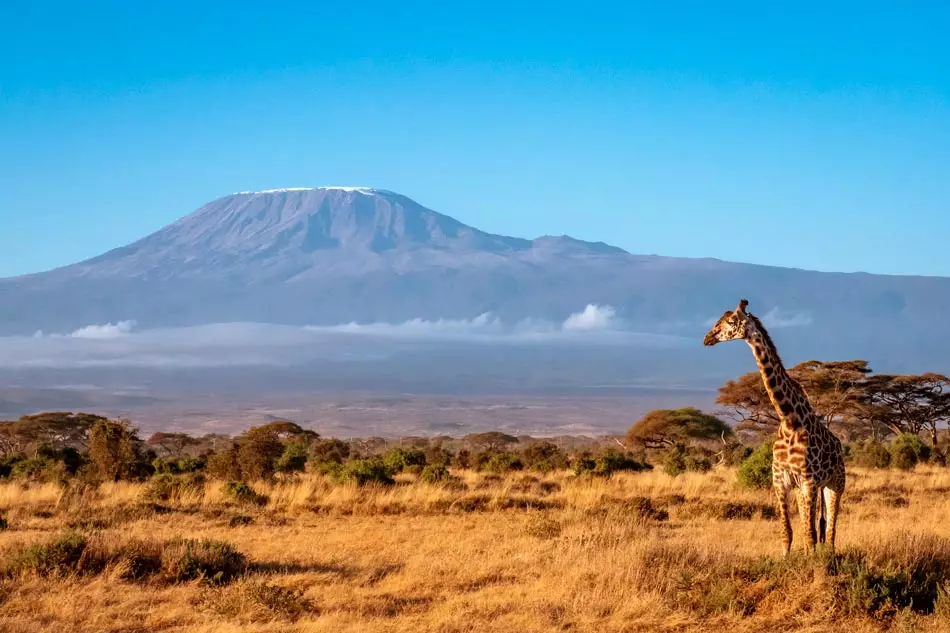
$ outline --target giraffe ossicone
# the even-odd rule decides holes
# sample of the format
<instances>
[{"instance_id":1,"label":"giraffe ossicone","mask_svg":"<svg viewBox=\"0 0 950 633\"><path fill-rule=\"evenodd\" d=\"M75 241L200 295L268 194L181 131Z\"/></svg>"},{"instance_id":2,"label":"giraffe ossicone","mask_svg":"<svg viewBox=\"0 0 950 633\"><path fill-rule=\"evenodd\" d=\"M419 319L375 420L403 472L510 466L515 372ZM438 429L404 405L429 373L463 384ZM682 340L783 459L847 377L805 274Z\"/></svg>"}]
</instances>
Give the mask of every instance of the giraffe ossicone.
<instances>
[{"instance_id":1,"label":"giraffe ossicone","mask_svg":"<svg viewBox=\"0 0 950 633\"><path fill-rule=\"evenodd\" d=\"M742 299L735 310L725 312L704 337L704 345L713 346L721 342L745 340L751 348L768 395L778 414L780 422L773 450L772 466L773 488L778 501L780 517L784 530L783 553L787 555L791 549L792 531L789 516L790 492L796 491L803 528L808 536L806 547L811 551L819 541L834 549L840 501L845 489L846 478L841 441L830 431L822 417L815 412L801 385L787 372L767 331L759 319L747 312L748 300Z\"/></svg>"}]
</instances>

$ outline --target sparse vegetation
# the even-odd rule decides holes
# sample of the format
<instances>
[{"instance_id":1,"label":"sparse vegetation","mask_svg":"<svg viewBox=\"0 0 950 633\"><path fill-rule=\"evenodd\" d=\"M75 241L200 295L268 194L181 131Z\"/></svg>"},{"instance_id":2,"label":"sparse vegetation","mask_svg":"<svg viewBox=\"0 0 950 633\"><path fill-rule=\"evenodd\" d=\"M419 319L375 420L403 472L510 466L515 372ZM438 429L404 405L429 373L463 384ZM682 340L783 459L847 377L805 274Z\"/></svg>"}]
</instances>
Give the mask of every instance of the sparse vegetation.
<instances>
[{"instance_id":1,"label":"sparse vegetation","mask_svg":"<svg viewBox=\"0 0 950 633\"><path fill-rule=\"evenodd\" d=\"M9 441L0 469L0 585L0 626L20 631L176 628L183 631L267 626L370 631L388 628L452 630L706 630L724 628L767 630L783 613L790 595L808 605L795 622L812 631L907 629L939 632L950 620L949 504L944 503L950 472L943 468L946 441L938 435L937 447L913 432L846 442L851 479L844 501L837 554L779 556L775 502L771 490L771 439L763 432L729 437L716 418L691 410L672 410L652 417L648 435L570 441L485 433L460 438L324 439L289 422L274 422L235 437L156 434L141 443L130 423L81 414L57 414L0 428ZM814 380L856 373L852 368L812 367ZM842 429L847 416L838 412L835 425ZM121 625L126 608L137 616ZM69 610L78 599L90 608ZM99 619L84 624L92 608Z\"/></svg>"},{"instance_id":2,"label":"sparse vegetation","mask_svg":"<svg viewBox=\"0 0 950 633\"><path fill-rule=\"evenodd\" d=\"M227 485L191 474L158 474L148 482L109 481L65 491L55 482L0 483L0 499L10 528L0 533L0 627L29 633L54 628L82 631L106 628L159 629L172 620L181 631L302 626L347 631L406 629L550 630L553 617L559 626L581 630L656 630L769 629L794 601L809 608L797 610L796 625L814 631L854 630L861 632L898 630L912 619L920 631L942 631L950 611L945 591L950 581L950 504L943 499L950 486L950 471L925 463L909 471L853 468L854 478L845 499L838 554L805 555L799 545L788 560L777 553L778 531L772 491L742 486L737 471L721 468L671 477L660 470L615 469L621 462L643 463L614 448L573 462L602 464L612 477L579 477L566 470L489 473L428 464L420 475L398 474L400 485L380 485L378 478L392 477L381 458L344 461L338 468L365 475L364 484L341 487L321 473ZM141 504L144 499L161 499L161 507ZM743 465L767 452L761 446ZM460 612L443 604L464 604Z\"/></svg>"}]
</instances>

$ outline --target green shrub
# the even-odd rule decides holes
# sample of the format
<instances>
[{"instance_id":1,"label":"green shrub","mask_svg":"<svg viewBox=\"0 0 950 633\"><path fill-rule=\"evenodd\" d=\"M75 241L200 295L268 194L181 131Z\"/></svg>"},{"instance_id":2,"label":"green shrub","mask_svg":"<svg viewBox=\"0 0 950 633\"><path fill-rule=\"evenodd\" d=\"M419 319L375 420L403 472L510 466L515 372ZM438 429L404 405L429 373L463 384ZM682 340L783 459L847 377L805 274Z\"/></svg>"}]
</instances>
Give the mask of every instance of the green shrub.
<instances>
[{"instance_id":1,"label":"green shrub","mask_svg":"<svg viewBox=\"0 0 950 633\"><path fill-rule=\"evenodd\" d=\"M522 452L522 459L526 468L534 471L546 473L567 468L568 462L566 455L553 443L549 441L540 441L530 445Z\"/></svg>"},{"instance_id":2,"label":"green shrub","mask_svg":"<svg viewBox=\"0 0 950 633\"><path fill-rule=\"evenodd\" d=\"M157 458L152 461L152 466L156 474L180 474L196 472L203 470L206 465L205 459L187 456L176 459L169 459Z\"/></svg>"},{"instance_id":3,"label":"green shrub","mask_svg":"<svg viewBox=\"0 0 950 633\"><path fill-rule=\"evenodd\" d=\"M91 428L89 434L89 458L94 471L101 481L113 481L144 478L152 473L151 461L143 450L143 443L137 434L137 430L126 420L112 421L100 418Z\"/></svg>"},{"instance_id":4,"label":"green shrub","mask_svg":"<svg viewBox=\"0 0 950 633\"><path fill-rule=\"evenodd\" d=\"M314 441L310 447L310 462L319 467L328 464L342 464L351 456L350 445L338 439L331 438Z\"/></svg>"},{"instance_id":5,"label":"green shrub","mask_svg":"<svg viewBox=\"0 0 950 633\"><path fill-rule=\"evenodd\" d=\"M214 584L227 583L247 570L247 559L228 542L213 540L174 539L165 545L162 552L161 563L162 574L169 581L176 582L200 580Z\"/></svg>"},{"instance_id":6,"label":"green shrub","mask_svg":"<svg viewBox=\"0 0 950 633\"><path fill-rule=\"evenodd\" d=\"M886 445L876 441L868 440L869 441L855 443L851 448L850 453L852 458L851 460L854 465L865 468L876 468L880 469L887 468L891 465L892 456Z\"/></svg>"},{"instance_id":7,"label":"green shrub","mask_svg":"<svg viewBox=\"0 0 950 633\"><path fill-rule=\"evenodd\" d=\"M756 448L740 465L737 471L737 480L740 485L749 488L766 489L772 486L772 442L767 441Z\"/></svg>"},{"instance_id":8,"label":"green shrub","mask_svg":"<svg viewBox=\"0 0 950 633\"><path fill-rule=\"evenodd\" d=\"M440 464L438 465L430 464L423 469L420 476L420 481L430 484L442 483L450 480L452 476L446 466Z\"/></svg>"},{"instance_id":9,"label":"green shrub","mask_svg":"<svg viewBox=\"0 0 950 633\"><path fill-rule=\"evenodd\" d=\"M723 454L723 463L727 466L738 466L752 454L753 450L751 447L739 443L735 443L725 447Z\"/></svg>"},{"instance_id":10,"label":"green shrub","mask_svg":"<svg viewBox=\"0 0 950 633\"><path fill-rule=\"evenodd\" d=\"M331 474L331 478L341 484L354 484L358 486L362 486L373 483L387 485L391 485L395 483L389 470L380 458L364 459L350 460Z\"/></svg>"},{"instance_id":11,"label":"green shrub","mask_svg":"<svg viewBox=\"0 0 950 633\"><path fill-rule=\"evenodd\" d=\"M426 456L424 452L418 449L397 447L388 451L383 458L383 462L386 468L393 474L405 472L418 473L426 466Z\"/></svg>"},{"instance_id":12,"label":"green shrub","mask_svg":"<svg viewBox=\"0 0 950 633\"><path fill-rule=\"evenodd\" d=\"M284 445L281 441L276 429L269 425L253 427L243 434L238 441L237 458L242 478L251 481L271 478L275 471L276 463L284 452Z\"/></svg>"},{"instance_id":13,"label":"green shrub","mask_svg":"<svg viewBox=\"0 0 950 633\"><path fill-rule=\"evenodd\" d=\"M474 460L476 470L481 471L499 474L511 471L519 471L523 469L523 464L519 456L513 452L503 451L498 452L492 451L484 451L475 455Z\"/></svg>"},{"instance_id":14,"label":"green shrub","mask_svg":"<svg viewBox=\"0 0 950 633\"><path fill-rule=\"evenodd\" d=\"M183 494L191 493L195 494L203 492L205 481L203 476L199 473L191 473L184 475L174 475L166 473L153 476L148 482L142 493L143 500L151 502L166 502L180 499Z\"/></svg>"},{"instance_id":15,"label":"green shrub","mask_svg":"<svg viewBox=\"0 0 950 633\"><path fill-rule=\"evenodd\" d=\"M457 468L468 469L475 467L475 463L472 453L467 449L460 449L453 459L453 463Z\"/></svg>"},{"instance_id":16,"label":"green shrub","mask_svg":"<svg viewBox=\"0 0 950 633\"><path fill-rule=\"evenodd\" d=\"M571 461L571 467L575 475L581 475L593 473L597 466L596 460L588 453L584 453L577 456Z\"/></svg>"},{"instance_id":17,"label":"green shrub","mask_svg":"<svg viewBox=\"0 0 950 633\"><path fill-rule=\"evenodd\" d=\"M74 531L66 531L47 541L29 545L13 551L8 557L4 565L4 572L9 575L28 573L34 573L41 576L61 576L77 572L81 560L87 546L87 539L81 534Z\"/></svg>"},{"instance_id":18,"label":"green shrub","mask_svg":"<svg viewBox=\"0 0 950 633\"><path fill-rule=\"evenodd\" d=\"M453 456L452 452L446 449L439 444L435 444L427 447L425 454L425 461L427 465L442 466L447 467L451 465L453 461Z\"/></svg>"},{"instance_id":19,"label":"green shrub","mask_svg":"<svg viewBox=\"0 0 950 633\"><path fill-rule=\"evenodd\" d=\"M931 448L917 436L910 434L901 434L890 444L891 464L896 467L903 470L908 470L913 468L918 463L926 462L930 458Z\"/></svg>"},{"instance_id":20,"label":"green shrub","mask_svg":"<svg viewBox=\"0 0 950 633\"><path fill-rule=\"evenodd\" d=\"M56 466L56 462L46 457L37 457L20 460L12 464L11 477L19 479L27 479L37 481L44 480L49 480Z\"/></svg>"},{"instance_id":21,"label":"green shrub","mask_svg":"<svg viewBox=\"0 0 950 633\"><path fill-rule=\"evenodd\" d=\"M577 456L571 463L572 469L576 475L588 474L598 476L609 477L616 472L627 471L638 472L652 469L652 466L635 458L631 454L622 452L612 448L607 448L595 456L585 453Z\"/></svg>"},{"instance_id":22,"label":"green shrub","mask_svg":"<svg viewBox=\"0 0 950 633\"><path fill-rule=\"evenodd\" d=\"M612 448L609 448L601 453L596 459L595 475L609 476L616 472L626 471L639 472L652 469L650 465L635 459L631 454L622 452Z\"/></svg>"},{"instance_id":23,"label":"green shrub","mask_svg":"<svg viewBox=\"0 0 950 633\"><path fill-rule=\"evenodd\" d=\"M242 482L228 482L225 488L225 494L229 501L242 505L251 505L264 506L268 501L268 496L258 493L246 483Z\"/></svg>"},{"instance_id":24,"label":"green shrub","mask_svg":"<svg viewBox=\"0 0 950 633\"><path fill-rule=\"evenodd\" d=\"M663 461L663 469L666 474L675 477L686 472L707 472L712 468L712 464L708 457L704 454L695 449L689 450L681 446L673 449L666 454Z\"/></svg>"},{"instance_id":25,"label":"green shrub","mask_svg":"<svg viewBox=\"0 0 950 633\"><path fill-rule=\"evenodd\" d=\"M207 471L209 475L217 479L230 480L238 480L242 479L243 475L239 459L239 448L236 443L231 445L208 456L207 461Z\"/></svg>"},{"instance_id":26,"label":"green shrub","mask_svg":"<svg viewBox=\"0 0 950 633\"><path fill-rule=\"evenodd\" d=\"M275 464L275 471L284 473L299 472L304 471L308 456L308 450L306 445L300 442L290 442L285 446L281 455L277 460Z\"/></svg>"}]
</instances>

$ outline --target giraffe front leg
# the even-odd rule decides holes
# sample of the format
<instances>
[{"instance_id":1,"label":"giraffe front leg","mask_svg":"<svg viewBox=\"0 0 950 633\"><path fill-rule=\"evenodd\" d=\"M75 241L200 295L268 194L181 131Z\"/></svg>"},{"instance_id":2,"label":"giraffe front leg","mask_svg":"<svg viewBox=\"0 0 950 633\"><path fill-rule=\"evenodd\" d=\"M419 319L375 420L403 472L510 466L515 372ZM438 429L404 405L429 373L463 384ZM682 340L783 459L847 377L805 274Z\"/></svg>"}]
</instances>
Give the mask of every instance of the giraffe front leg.
<instances>
[{"instance_id":1,"label":"giraffe front leg","mask_svg":"<svg viewBox=\"0 0 950 633\"><path fill-rule=\"evenodd\" d=\"M815 520L815 512L817 497L817 490L814 484L810 481L802 482L799 492L799 511L801 518L803 529L807 535L806 548L810 551L814 551L817 539Z\"/></svg>"},{"instance_id":2,"label":"giraffe front leg","mask_svg":"<svg viewBox=\"0 0 950 633\"><path fill-rule=\"evenodd\" d=\"M789 491L788 487L781 483L777 482L774 485L774 491L778 502L779 518L784 531L783 536L783 556L787 556L790 552L793 536L789 513Z\"/></svg>"}]
</instances>

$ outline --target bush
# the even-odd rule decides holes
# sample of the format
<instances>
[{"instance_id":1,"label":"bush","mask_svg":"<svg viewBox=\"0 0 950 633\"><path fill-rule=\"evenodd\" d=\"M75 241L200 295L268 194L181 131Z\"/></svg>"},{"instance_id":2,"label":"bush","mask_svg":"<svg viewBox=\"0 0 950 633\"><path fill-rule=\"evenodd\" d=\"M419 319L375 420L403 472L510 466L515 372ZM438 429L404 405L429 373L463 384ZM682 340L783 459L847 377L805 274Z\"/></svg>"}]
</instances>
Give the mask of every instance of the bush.
<instances>
[{"instance_id":1,"label":"bush","mask_svg":"<svg viewBox=\"0 0 950 633\"><path fill-rule=\"evenodd\" d=\"M190 493L197 494L203 493L205 481L203 476L199 473L191 473L187 475L175 475L164 473L153 476L149 481L142 493L143 499L150 502L166 502L180 499L182 495Z\"/></svg>"},{"instance_id":2,"label":"bush","mask_svg":"<svg viewBox=\"0 0 950 633\"><path fill-rule=\"evenodd\" d=\"M264 506L268 501L268 497L258 493L246 483L242 482L229 482L225 488L225 495L231 501L241 505L251 505Z\"/></svg>"},{"instance_id":3,"label":"bush","mask_svg":"<svg viewBox=\"0 0 950 633\"><path fill-rule=\"evenodd\" d=\"M87 538L76 531L66 531L49 540L15 548L5 559L2 571L6 577L27 574L34 574L46 577L61 577L73 574L95 574L110 569L117 570L121 579L138 580L159 574L168 582L202 580L213 583L226 583L246 570L248 560L228 543L210 540L199 541L176 539L166 542L132 540L116 543L114 538Z\"/></svg>"},{"instance_id":4,"label":"bush","mask_svg":"<svg viewBox=\"0 0 950 633\"><path fill-rule=\"evenodd\" d=\"M214 584L223 584L244 573L247 567L247 559L228 542L206 539L202 540L184 539L176 539L167 543L162 551L161 564L162 572L166 579L173 582L200 580Z\"/></svg>"},{"instance_id":5,"label":"bush","mask_svg":"<svg viewBox=\"0 0 950 633\"><path fill-rule=\"evenodd\" d=\"M77 572L81 560L87 545L87 540L82 534L72 531L66 531L51 540L26 546L13 552L5 561L4 572L9 575L28 573L34 573L41 576L61 576Z\"/></svg>"},{"instance_id":6,"label":"bush","mask_svg":"<svg viewBox=\"0 0 950 633\"><path fill-rule=\"evenodd\" d=\"M460 449L453 459L454 465L459 468L466 469L473 468L475 463L471 452L467 449Z\"/></svg>"},{"instance_id":7,"label":"bush","mask_svg":"<svg viewBox=\"0 0 950 633\"><path fill-rule=\"evenodd\" d=\"M435 444L428 447L425 453L425 460L427 465L442 466L447 467L451 465L453 460L453 456L452 452L446 449L439 444Z\"/></svg>"},{"instance_id":8,"label":"bush","mask_svg":"<svg viewBox=\"0 0 950 633\"><path fill-rule=\"evenodd\" d=\"M207 471L210 476L220 479L227 480L239 480L243 478L242 472L239 459L239 448L235 443L230 446L211 454L207 459Z\"/></svg>"},{"instance_id":9,"label":"bush","mask_svg":"<svg viewBox=\"0 0 950 633\"><path fill-rule=\"evenodd\" d=\"M523 469L523 464L520 458L517 454L510 452L504 452L484 451L475 455L474 462L476 470L499 474L511 471L519 471Z\"/></svg>"},{"instance_id":10,"label":"bush","mask_svg":"<svg viewBox=\"0 0 950 633\"><path fill-rule=\"evenodd\" d=\"M224 589L210 590L199 599L199 604L221 616L247 621L271 624L277 619L293 622L314 608L310 601L305 598L301 589L291 589L265 583L244 581Z\"/></svg>"},{"instance_id":11,"label":"bush","mask_svg":"<svg viewBox=\"0 0 950 633\"><path fill-rule=\"evenodd\" d=\"M452 477L448 469L445 465L440 465L430 464L423 469L420 476L421 481L428 484L433 484L442 483L450 480Z\"/></svg>"},{"instance_id":12,"label":"bush","mask_svg":"<svg viewBox=\"0 0 950 633\"><path fill-rule=\"evenodd\" d=\"M708 472L712 467L712 463L705 455L694 450L690 451L683 447L678 447L668 452L663 461L663 469L666 474L675 477L685 472Z\"/></svg>"},{"instance_id":13,"label":"bush","mask_svg":"<svg viewBox=\"0 0 950 633\"><path fill-rule=\"evenodd\" d=\"M143 442L137 435L136 429L126 420L112 421L100 418L92 427L89 433L89 458L99 479L103 481L113 481L144 478L152 473L151 465L142 450Z\"/></svg>"},{"instance_id":14,"label":"bush","mask_svg":"<svg viewBox=\"0 0 950 633\"><path fill-rule=\"evenodd\" d=\"M155 473L160 474L170 474L174 475L201 471L206 467L206 461L202 458L198 458L186 456L176 459L169 459L157 458L151 463Z\"/></svg>"},{"instance_id":15,"label":"bush","mask_svg":"<svg viewBox=\"0 0 950 633\"><path fill-rule=\"evenodd\" d=\"M373 459L366 459L350 460L331 474L331 478L341 484L354 484L358 486L362 486L373 483L387 485L395 484L390 472L381 459L375 458Z\"/></svg>"},{"instance_id":16,"label":"bush","mask_svg":"<svg viewBox=\"0 0 950 633\"><path fill-rule=\"evenodd\" d=\"M326 471L328 465L333 464L342 465L351 455L350 446L345 442L338 439L326 439L313 442L310 447L310 462L316 466L318 471Z\"/></svg>"},{"instance_id":17,"label":"bush","mask_svg":"<svg viewBox=\"0 0 950 633\"><path fill-rule=\"evenodd\" d=\"M383 462L386 468L393 474L407 472L419 474L426 465L426 456L424 452L418 449L412 448L407 449L398 447L390 450L383 456Z\"/></svg>"},{"instance_id":18,"label":"bush","mask_svg":"<svg viewBox=\"0 0 950 633\"><path fill-rule=\"evenodd\" d=\"M930 457L931 450L929 446L921 440L918 436L910 434L901 434L890 444L891 464L899 469L906 470L912 469L917 463L926 462Z\"/></svg>"},{"instance_id":19,"label":"bush","mask_svg":"<svg viewBox=\"0 0 950 633\"><path fill-rule=\"evenodd\" d=\"M853 445L850 452L852 457L852 462L857 466L865 468L877 468L881 469L889 467L891 463L891 454L887 446L877 441L869 440L865 442L859 442Z\"/></svg>"},{"instance_id":20,"label":"bush","mask_svg":"<svg viewBox=\"0 0 950 633\"><path fill-rule=\"evenodd\" d=\"M772 442L768 441L757 447L740 465L737 471L737 480L740 485L748 488L761 489L769 489L772 485Z\"/></svg>"},{"instance_id":21,"label":"bush","mask_svg":"<svg viewBox=\"0 0 950 633\"><path fill-rule=\"evenodd\" d=\"M542 441L531 444L523 451L522 456L525 467L534 471L546 473L567 468L568 462L566 455L553 443L548 441Z\"/></svg>"},{"instance_id":22,"label":"bush","mask_svg":"<svg viewBox=\"0 0 950 633\"><path fill-rule=\"evenodd\" d=\"M585 453L574 459L571 465L573 470L576 475L588 474L598 476L610 477L615 472L627 471L638 472L653 469L649 464L637 460L630 453L624 453L612 448L608 448L595 456Z\"/></svg>"},{"instance_id":23,"label":"bush","mask_svg":"<svg viewBox=\"0 0 950 633\"><path fill-rule=\"evenodd\" d=\"M724 449L723 456L723 464L730 467L740 465L744 461L752 454L753 450L752 448L740 443L734 443L729 445Z\"/></svg>"},{"instance_id":24,"label":"bush","mask_svg":"<svg viewBox=\"0 0 950 633\"><path fill-rule=\"evenodd\" d=\"M239 440L238 444L237 459L243 480L258 480L271 478L275 471L277 461L284 452L284 446L274 428L266 425L249 429Z\"/></svg>"},{"instance_id":25,"label":"bush","mask_svg":"<svg viewBox=\"0 0 950 633\"><path fill-rule=\"evenodd\" d=\"M275 464L275 468L277 472L287 473L304 471L308 456L307 446L300 442L291 442L285 446L282 454L277 460Z\"/></svg>"}]
</instances>

